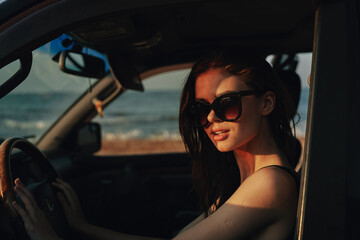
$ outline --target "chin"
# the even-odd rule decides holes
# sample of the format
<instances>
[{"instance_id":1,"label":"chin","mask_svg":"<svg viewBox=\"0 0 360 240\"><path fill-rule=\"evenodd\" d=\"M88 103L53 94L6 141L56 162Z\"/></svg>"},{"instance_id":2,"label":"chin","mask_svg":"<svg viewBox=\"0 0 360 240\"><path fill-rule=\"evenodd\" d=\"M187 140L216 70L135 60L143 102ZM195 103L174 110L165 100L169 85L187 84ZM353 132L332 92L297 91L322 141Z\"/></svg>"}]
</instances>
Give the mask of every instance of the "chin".
<instances>
[{"instance_id":1,"label":"chin","mask_svg":"<svg viewBox=\"0 0 360 240\"><path fill-rule=\"evenodd\" d=\"M229 152L235 149L233 146L229 146L228 144L218 143L214 143L214 144L218 151L223 152Z\"/></svg>"}]
</instances>

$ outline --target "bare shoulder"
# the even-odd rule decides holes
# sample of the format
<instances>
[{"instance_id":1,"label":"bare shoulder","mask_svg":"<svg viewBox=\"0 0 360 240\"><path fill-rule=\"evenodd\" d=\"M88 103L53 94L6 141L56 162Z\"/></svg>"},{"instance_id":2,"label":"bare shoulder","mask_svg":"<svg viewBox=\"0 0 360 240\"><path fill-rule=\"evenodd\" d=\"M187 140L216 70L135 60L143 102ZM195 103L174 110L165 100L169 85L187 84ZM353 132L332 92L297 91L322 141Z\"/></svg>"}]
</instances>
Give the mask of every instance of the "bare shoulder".
<instances>
[{"instance_id":1,"label":"bare shoulder","mask_svg":"<svg viewBox=\"0 0 360 240\"><path fill-rule=\"evenodd\" d=\"M255 207L275 209L281 209L285 210L293 207L297 203L298 193L296 183L293 176L292 176L287 172L277 167L267 167L257 171L245 180L229 200L235 203L251 207Z\"/></svg>"},{"instance_id":2,"label":"bare shoulder","mask_svg":"<svg viewBox=\"0 0 360 240\"><path fill-rule=\"evenodd\" d=\"M283 170L270 167L260 170L248 177L228 200L211 215L178 236L177 239L248 239L254 237L254 233L258 234L256 237L262 236L261 239L285 239L289 234L294 225L295 221L297 201L297 191L295 182L292 176Z\"/></svg>"}]
</instances>

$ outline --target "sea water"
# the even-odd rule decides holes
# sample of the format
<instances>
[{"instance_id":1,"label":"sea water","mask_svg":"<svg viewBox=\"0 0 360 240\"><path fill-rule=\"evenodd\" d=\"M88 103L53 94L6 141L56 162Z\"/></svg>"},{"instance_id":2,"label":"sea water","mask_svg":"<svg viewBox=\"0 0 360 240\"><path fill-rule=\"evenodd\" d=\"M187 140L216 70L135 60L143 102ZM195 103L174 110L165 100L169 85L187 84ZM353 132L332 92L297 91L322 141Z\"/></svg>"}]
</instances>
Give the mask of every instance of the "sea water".
<instances>
[{"instance_id":1,"label":"sea water","mask_svg":"<svg viewBox=\"0 0 360 240\"><path fill-rule=\"evenodd\" d=\"M102 135L105 140L110 139L130 139L139 138L162 139L179 139L178 121L179 103L181 91L177 90L149 90L144 92L128 91L116 99L105 109L103 119L98 116L92 120L101 124ZM46 131L55 122L71 103L72 99L77 98L70 93L58 93L47 94L10 94L0 101L0 137L4 138L15 136L29 137L35 140L40 138ZM301 97L298 109L299 117L295 119L297 123L296 130L298 136L303 136L305 133L309 92L308 88L302 88Z\"/></svg>"}]
</instances>

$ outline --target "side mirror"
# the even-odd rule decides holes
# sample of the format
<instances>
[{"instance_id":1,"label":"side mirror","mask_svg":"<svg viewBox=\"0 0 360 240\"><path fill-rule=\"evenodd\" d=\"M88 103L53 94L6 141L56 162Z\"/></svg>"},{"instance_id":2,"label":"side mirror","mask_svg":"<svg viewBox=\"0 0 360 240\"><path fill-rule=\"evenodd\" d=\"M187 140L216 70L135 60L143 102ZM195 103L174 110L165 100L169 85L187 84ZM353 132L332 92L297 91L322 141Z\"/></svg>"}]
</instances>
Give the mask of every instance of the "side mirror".
<instances>
[{"instance_id":1,"label":"side mirror","mask_svg":"<svg viewBox=\"0 0 360 240\"><path fill-rule=\"evenodd\" d=\"M61 71L78 76L93 78L102 78L105 74L105 63L103 59L90 55L83 53L68 51L62 51L59 58L59 67Z\"/></svg>"},{"instance_id":2,"label":"side mirror","mask_svg":"<svg viewBox=\"0 0 360 240\"><path fill-rule=\"evenodd\" d=\"M74 131L67 139L66 144L69 149L73 151L87 155L91 155L93 153L97 152L101 147L101 128L99 124L97 123L90 122L83 125L79 128Z\"/></svg>"}]
</instances>

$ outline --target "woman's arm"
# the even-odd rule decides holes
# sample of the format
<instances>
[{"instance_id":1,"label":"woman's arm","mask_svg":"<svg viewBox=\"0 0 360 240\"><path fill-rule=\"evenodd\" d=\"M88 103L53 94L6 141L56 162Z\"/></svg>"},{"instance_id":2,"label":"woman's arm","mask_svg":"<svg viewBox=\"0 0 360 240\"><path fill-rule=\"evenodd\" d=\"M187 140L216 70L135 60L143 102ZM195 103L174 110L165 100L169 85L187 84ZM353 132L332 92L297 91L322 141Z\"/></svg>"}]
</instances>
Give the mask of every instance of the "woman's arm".
<instances>
[{"instance_id":1,"label":"woman's arm","mask_svg":"<svg viewBox=\"0 0 360 240\"><path fill-rule=\"evenodd\" d=\"M292 178L288 174L281 170L269 168L260 171L248 177L226 203L208 217L204 219L204 215L201 215L190 224L175 238L176 240L203 239L209 240L214 239L247 239L257 234L266 234L265 239L285 239L290 232L295 221L297 201L297 193L296 186ZM73 228L93 240L100 239L104 240L121 239L139 240L154 239L152 238L122 234L117 232L92 225L86 222L83 217L80 209L80 205L75 191L65 182L58 180L54 185L63 190L63 194L59 194L59 199L64 208L65 214ZM24 220L26 229L30 237L34 240L43 240L58 239L44 215L37 205L30 191L17 179L15 182L15 189L24 203L26 209L22 209L21 206L14 202L14 206Z\"/></svg>"},{"instance_id":2,"label":"woman's arm","mask_svg":"<svg viewBox=\"0 0 360 240\"><path fill-rule=\"evenodd\" d=\"M121 239L128 240L160 240L160 238L155 238L139 236L126 234L121 233L107 229L93 225L89 224L85 224L87 225L83 225L81 229L79 229L80 232L89 239L94 240L123 240Z\"/></svg>"},{"instance_id":3,"label":"woman's arm","mask_svg":"<svg viewBox=\"0 0 360 240\"><path fill-rule=\"evenodd\" d=\"M268 168L255 173L246 179L233 195L228 200L228 201L207 218L175 237L176 240L199 239L220 239L224 240L229 239L247 239L263 235L267 235L262 239L285 239L290 233L295 223L297 202L297 192L295 183L290 175L279 169Z\"/></svg>"},{"instance_id":4,"label":"woman's arm","mask_svg":"<svg viewBox=\"0 0 360 240\"><path fill-rule=\"evenodd\" d=\"M205 214L203 213L187 225L182 229L180 230L178 234L180 234L186 231L192 227L199 223L203 220L204 220L205 216Z\"/></svg>"},{"instance_id":5,"label":"woman's arm","mask_svg":"<svg viewBox=\"0 0 360 240\"><path fill-rule=\"evenodd\" d=\"M54 185L65 191L57 195L63 208L68 221L72 228L78 232L84 235L89 239L113 240L154 240L159 238L153 238L123 234L117 232L92 225L86 222L82 214L78 198L74 190L66 183L58 179ZM19 204L14 201L12 204L24 221L25 228L29 236L33 240L61 240L56 234L42 211L38 206L33 195L19 179L15 179L15 192L19 195L25 206L25 210Z\"/></svg>"},{"instance_id":6,"label":"woman's arm","mask_svg":"<svg viewBox=\"0 0 360 240\"><path fill-rule=\"evenodd\" d=\"M111 230L96 226L88 223L83 216L81 209L80 203L77 195L73 188L67 183L60 179L58 179L52 184L63 192L58 194L58 197L70 226L77 232L85 236L89 239L96 240L119 240L123 239L130 240L154 240L160 238L155 238L124 234Z\"/></svg>"},{"instance_id":7,"label":"woman's arm","mask_svg":"<svg viewBox=\"0 0 360 240\"><path fill-rule=\"evenodd\" d=\"M15 191L23 202L25 206L24 210L15 200L12 204L23 220L26 231L31 239L36 240L61 240L56 234L49 223L42 210L38 206L32 194L20 180L21 179L15 179L15 185L14 189Z\"/></svg>"},{"instance_id":8,"label":"woman's arm","mask_svg":"<svg viewBox=\"0 0 360 240\"><path fill-rule=\"evenodd\" d=\"M195 219L187 225L182 229L180 230L178 234L180 234L184 232L194 226L201 222L201 221L205 219L205 213L204 213L200 215ZM216 208L216 205L214 204L210 207L210 211L211 213L215 212ZM219 199L217 199L217 205L219 201Z\"/></svg>"}]
</instances>

